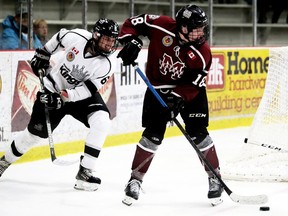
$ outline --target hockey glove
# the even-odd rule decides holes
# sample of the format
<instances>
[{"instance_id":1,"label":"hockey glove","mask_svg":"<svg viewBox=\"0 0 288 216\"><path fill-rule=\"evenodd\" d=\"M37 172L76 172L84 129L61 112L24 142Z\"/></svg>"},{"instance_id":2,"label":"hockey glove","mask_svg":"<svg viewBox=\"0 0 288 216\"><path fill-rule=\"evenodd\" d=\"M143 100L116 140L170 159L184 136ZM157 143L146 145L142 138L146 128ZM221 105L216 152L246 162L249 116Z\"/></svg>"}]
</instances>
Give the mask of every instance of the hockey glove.
<instances>
[{"instance_id":1,"label":"hockey glove","mask_svg":"<svg viewBox=\"0 0 288 216\"><path fill-rule=\"evenodd\" d=\"M64 106L64 102L61 97L59 93L46 93L38 92L38 96L40 100L40 102L46 105L49 110L59 109Z\"/></svg>"},{"instance_id":2,"label":"hockey glove","mask_svg":"<svg viewBox=\"0 0 288 216\"><path fill-rule=\"evenodd\" d=\"M43 48L42 49L38 48L37 48L33 57L30 62L31 67L35 75L39 77L38 69L48 69L49 65L50 62L49 62L51 54Z\"/></svg>"},{"instance_id":3,"label":"hockey glove","mask_svg":"<svg viewBox=\"0 0 288 216\"><path fill-rule=\"evenodd\" d=\"M138 56L138 54L140 51L143 45L143 44L142 40L137 37L134 37L132 36L125 40L126 42L123 43L125 44L124 46L117 56L117 58L121 58L123 62L123 66L126 66L131 64L134 63Z\"/></svg>"},{"instance_id":4,"label":"hockey glove","mask_svg":"<svg viewBox=\"0 0 288 216\"><path fill-rule=\"evenodd\" d=\"M184 106L184 100L182 98L170 93L166 95L164 99L168 107L166 115L167 116L167 120L169 121L177 117L177 116L183 108Z\"/></svg>"}]
</instances>

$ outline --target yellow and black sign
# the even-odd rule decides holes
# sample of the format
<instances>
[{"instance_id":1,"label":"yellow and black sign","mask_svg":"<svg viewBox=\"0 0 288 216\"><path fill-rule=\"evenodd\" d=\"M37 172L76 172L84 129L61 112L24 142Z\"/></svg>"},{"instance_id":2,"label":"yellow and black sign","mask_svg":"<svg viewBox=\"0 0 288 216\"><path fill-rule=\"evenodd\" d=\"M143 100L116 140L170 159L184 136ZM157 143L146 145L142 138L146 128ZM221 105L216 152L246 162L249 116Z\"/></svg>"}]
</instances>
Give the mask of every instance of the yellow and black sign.
<instances>
[{"instance_id":1,"label":"yellow and black sign","mask_svg":"<svg viewBox=\"0 0 288 216\"><path fill-rule=\"evenodd\" d=\"M251 117L255 114L261 100L264 91L267 73L268 72L269 54L269 49L237 49L224 49L218 50L216 49L212 50L213 56L212 64L208 76L207 83L210 117L215 119L219 118L234 119L238 117L246 115L247 117Z\"/></svg>"}]
</instances>

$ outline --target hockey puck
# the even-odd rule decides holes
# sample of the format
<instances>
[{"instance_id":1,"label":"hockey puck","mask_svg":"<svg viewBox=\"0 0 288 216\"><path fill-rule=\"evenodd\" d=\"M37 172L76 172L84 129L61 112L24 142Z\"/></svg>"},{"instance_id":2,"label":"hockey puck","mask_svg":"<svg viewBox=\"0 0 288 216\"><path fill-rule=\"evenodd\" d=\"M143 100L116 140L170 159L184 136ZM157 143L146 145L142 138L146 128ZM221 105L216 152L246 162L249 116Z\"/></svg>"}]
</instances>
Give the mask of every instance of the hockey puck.
<instances>
[{"instance_id":1,"label":"hockey puck","mask_svg":"<svg viewBox=\"0 0 288 216\"><path fill-rule=\"evenodd\" d=\"M266 206L261 206L259 210L262 211L269 211L270 209L270 207Z\"/></svg>"}]
</instances>

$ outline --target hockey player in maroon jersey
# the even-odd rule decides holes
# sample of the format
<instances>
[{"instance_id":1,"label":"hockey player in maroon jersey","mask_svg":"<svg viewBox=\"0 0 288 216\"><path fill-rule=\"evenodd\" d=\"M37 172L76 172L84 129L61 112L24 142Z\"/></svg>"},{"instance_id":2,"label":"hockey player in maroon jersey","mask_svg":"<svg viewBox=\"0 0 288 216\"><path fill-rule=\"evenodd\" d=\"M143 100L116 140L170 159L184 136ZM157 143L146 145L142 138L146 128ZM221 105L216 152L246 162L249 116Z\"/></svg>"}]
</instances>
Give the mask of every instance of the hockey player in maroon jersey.
<instances>
[{"instance_id":1,"label":"hockey player in maroon jersey","mask_svg":"<svg viewBox=\"0 0 288 216\"><path fill-rule=\"evenodd\" d=\"M46 75L43 79L44 82L45 92L38 92L36 101L34 103L30 121L26 129L19 134L13 141L5 153L0 159L0 177L8 167L42 139L48 137L47 127L45 123L44 104L48 107L51 123L52 131L58 126L60 122L66 115L70 115L90 129L85 142L84 153L81 157L79 170L76 176L76 182L74 188L80 190L93 191L97 189L102 180L94 175L96 167L97 160L105 140L109 132L111 122L109 118L110 113L98 90L106 83L113 74L111 61L109 57L117 48L118 42L119 26L115 21L102 18L97 21L93 27L93 33L83 29L74 29L72 30L62 29L57 33L47 42L43 48L37 49L34 56L31 61L31 67L34 73L39 77L38 70L46 69Z\"/></svg>"},{"instance_id":2,"label":"hockey player in maroon jersey","mask_svg":"<svg viewBox=\"0 0 288 216\"><path fill-rule=\"evenodd\" d=\"M132 170L131 177L128 182L125 189L125 197L122 202L127 205L131 205L134 200L138 200L142 182L157 150L163 139L166 128L167 122L180 113L185 124L185 128L188 133L193 139L199 149L220 176L219 164L218 159L213 141L207 130L209 122L209 115L206 91L206 77L212 61L212 56L210 48L207 42L209 36L208 21L206 14L202 9L195 5L187 5L179 10L176 15L176 20L166 16L162 16L143 14L126 19L120 31L119 40L125 47L119 52L118 57L122 59L124 66L129 65L134 63L143 44L138 36L146 36L150 40L147 59L146 76L159 94L170 108L169 111L161 105L148 88L145 94L143 106L142 121L142 125L145 129L137 146L132 164ZM218 180L209 169L205 166L208 177L209 186L208 195L212 205L215 205L222 202L221 195L223 188Z\"/></svg>"}]
</instances>

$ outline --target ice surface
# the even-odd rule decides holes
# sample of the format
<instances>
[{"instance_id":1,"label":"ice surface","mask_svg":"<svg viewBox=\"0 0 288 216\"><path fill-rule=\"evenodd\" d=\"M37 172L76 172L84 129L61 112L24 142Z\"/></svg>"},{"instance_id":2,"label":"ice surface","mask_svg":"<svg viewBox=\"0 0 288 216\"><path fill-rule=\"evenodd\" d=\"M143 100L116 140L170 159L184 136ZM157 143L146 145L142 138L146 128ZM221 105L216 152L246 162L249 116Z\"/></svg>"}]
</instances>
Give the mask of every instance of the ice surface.
<instances>
[{"instance_id":1,"label":"ice surface","mask_svg":"<svg viewBox=\"0 0 288 216\"><path fill-rule=\"evenodd\" d=\"M261 215L270 216L288 216L286 205L288 195L288 183L243 182L239 181L223 180L234 193L241 195L248 195L267 194L269 199L268 203L264 205L243 205L233 202L225 192L223 192L223 204L212 208L207 198L208 184L207 177L194 150L183 136L164 139L144 180L143 185L145 192L141 194L139 200L131 206L124 205L121 201L124 196L124 188L129 178L131 165L136 143L117 147L103 148L98 163L97 175L103 180L97 192L86 192L73 189L76 174L78 170L78 164L67 166L56 166L49 160L44 160L28 163L16 164L9 167L0 179L0 216L6 216L83 216L87 215L104 216L189 216L193 215L202 216L256 216ZM241 146L248 130L245 126L239 128L209 131L215 143L220 160L220 164L233 156ZM259 211L259 206L270 206L270 212ZM80 154L67 156L71 158L77 158Z\"/></svg>"}]
</instances>

